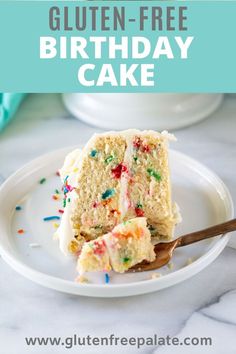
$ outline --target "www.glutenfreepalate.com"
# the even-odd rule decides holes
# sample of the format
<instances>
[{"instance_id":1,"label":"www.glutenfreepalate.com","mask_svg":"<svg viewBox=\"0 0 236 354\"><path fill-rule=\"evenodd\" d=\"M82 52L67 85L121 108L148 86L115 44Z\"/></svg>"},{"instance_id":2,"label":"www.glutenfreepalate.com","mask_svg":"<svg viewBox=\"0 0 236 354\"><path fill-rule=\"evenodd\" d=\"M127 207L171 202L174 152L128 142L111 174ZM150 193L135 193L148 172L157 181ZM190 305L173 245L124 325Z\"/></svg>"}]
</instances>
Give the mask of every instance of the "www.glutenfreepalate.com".
<instances>
[{"instance_id":1,"label":"www.glutenfreepalate.com","mask_svg":"<svg viewBox=\"0 0 236 354\"><path fill-rule=\"evenodd\" d=\"M155 86L155 64L144 62L127 64L124 60L150 60L163 58L170 59L187 59L189 49L194 38L193 36L174 36L158 35L151 38L140 35L145 31L150 31L155 34L164 31L170 33L177 31L181 33L187 32L187 6L138 6L134 17L126 17L126 8L122 6L83 6L65 7L54 6L49 8L48 19L50 31L57 34L63 31L64 36L40 36L40 59L80 59L80 63L87 61L78 67L77 76L79 83L83 86L102 86L106 84L113 86ZM129 29L130 23L135 24L139 35L127 36L121 34ZM112 63L100 63L99 59L105 61L120 60L115 71ZM66 35L77 31L84 35L74 36ZM92 62L95 58L99 64L88 63L89 58ZM116 32L120 35L107 35L110 31ZM94 35L86 35L87 28ZM95 35L99 32L105 35Z\"/></svg>"}]
</instances>

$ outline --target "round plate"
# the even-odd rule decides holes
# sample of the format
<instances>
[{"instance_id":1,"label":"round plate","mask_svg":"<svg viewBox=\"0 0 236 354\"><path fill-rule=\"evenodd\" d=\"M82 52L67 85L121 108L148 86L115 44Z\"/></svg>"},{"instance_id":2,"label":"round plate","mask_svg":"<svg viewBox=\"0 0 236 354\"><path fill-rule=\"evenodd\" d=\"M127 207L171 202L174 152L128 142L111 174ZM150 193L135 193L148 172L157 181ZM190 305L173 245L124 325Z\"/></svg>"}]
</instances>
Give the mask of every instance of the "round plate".
<instances>
[{"instance_id":1,"label":"round plate","mask_svg":"<svg viewBox=\"0 0 236 354\"><path fill-rule=\"evenodd\" d=\"M66 257L60 253L57 241L52 238L56 228L55 221L43 221L44 216L61 215L58 211L61 207L62 200L53 200L55 189L61 190L60 178L56 175L56 171L61 167L65 156L73 148L67 148L43 156L31 162L19 170L13 175L0 187L0 253L7 263L24 276L44 286L68 293L87 296L104 297L116 297L143 294L162 289L173 285L193 276L213 261L224 248L228 240L228 236L223 236L193 244L176 250L171 264L155 271L132 274L117 274L111 271L109 284L105 284L105 275L101 272L88 275L89 283L81 284L76 282L75 258ZM185 155L175 151L171 151L170 156L173 190L173 198L180 206L183 221L176 229L176 236L207 227L224 221L233 217L233 205L229 192L221 180L212 172L201 164ZM161 273L160 277L151 277L156 272ZM16 205L20 205L23 209L15 211ZM45 182L40 185L39 181L43 178L47 178ZM24 233L18 233L19 229L24 229Z\"/></svg>"}]
</instances>

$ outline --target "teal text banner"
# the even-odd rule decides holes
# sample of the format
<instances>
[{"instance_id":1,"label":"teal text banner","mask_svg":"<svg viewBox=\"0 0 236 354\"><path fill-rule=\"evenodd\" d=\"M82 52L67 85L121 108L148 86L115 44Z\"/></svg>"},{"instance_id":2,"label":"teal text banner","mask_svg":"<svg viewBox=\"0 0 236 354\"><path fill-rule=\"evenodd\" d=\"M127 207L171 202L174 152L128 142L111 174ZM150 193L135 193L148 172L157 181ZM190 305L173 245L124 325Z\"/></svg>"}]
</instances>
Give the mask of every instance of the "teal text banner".
<instances>
[{"instance_id":1,"label":"teal text banner","mask_svg":"<svg viewBox=\"0 0 236 354\"><path fill-rule=\"evenodd\" d=\"M164 1L20 1L0 1L0 92L236 92L236 2L232 1Z\"/></svg>"}]
</instances>

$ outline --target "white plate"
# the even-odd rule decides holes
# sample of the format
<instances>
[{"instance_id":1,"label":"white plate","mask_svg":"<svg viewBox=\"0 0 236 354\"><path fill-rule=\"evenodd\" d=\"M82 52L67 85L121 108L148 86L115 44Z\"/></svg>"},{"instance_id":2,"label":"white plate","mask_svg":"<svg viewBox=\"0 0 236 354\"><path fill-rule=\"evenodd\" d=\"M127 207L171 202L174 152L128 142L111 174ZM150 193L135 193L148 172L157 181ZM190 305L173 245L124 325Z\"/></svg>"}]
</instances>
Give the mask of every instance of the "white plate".
<instances>
[{"instance_id":1,"label":"white plate","mask_svg":"<svg viewBox=\"0 0 236 354\"><path fill-rule=\"evenodd\" d=\"M72 148L67 148L43 156L31 162L19 170L4 183L0 190L0 253L7 263L24 276L44 286L69 293L87 296L104 297L116 297L143 294L169 287L186 279L197 273L213 261L223 249L228 241L228 237L224 236L200 242L196 244L177 249L173 258L173 270L166 266L157 271L162 273L161 278L151 279L153 272L148 272L133 274L117 274L110 272L110 284L105 284L105 278L103 273L95 273L89 276L90 284L79 284L74 281L76 276L75 265L75 260L63 256L59 251L57 241L53 240L53 222L44 222L43 217L51 215L60 215L57 211L61 205L61 201L56 201L52 199L55 188L60 189L61 185L60 180L55 173L62 164L65 156ZM183 221L176 229L176 236L222 222L233 217L233 207L230 195L224 184L215 174L198 162L176 151L171 151L170 158L173 186L173 199L177 201L181 209ZM37 181L46 176L46 182L42 185ZM15 207L18 203L22 206L22 210L16 212ZM194 258L194 262L186 266L188 258ZM37 243L41 247L31 248L30 243ZM23 234L17 233L18 228L27 231Z\"/></svg>"},{"instance_id":2,"label":"white plate","mask_svg":"<svg viewBox=\"0 0 236 354\"><path fill-rule=\"evenodd\" d=\"M170 130L188 126L205 118L217 109L221 103L223 98L222 94L197 94L149 93L66 93L62 96L65 105L70 112L77 118L89 124L106 129L126 129L135 127L138 129Z\"/></svg>"}]
</instances>

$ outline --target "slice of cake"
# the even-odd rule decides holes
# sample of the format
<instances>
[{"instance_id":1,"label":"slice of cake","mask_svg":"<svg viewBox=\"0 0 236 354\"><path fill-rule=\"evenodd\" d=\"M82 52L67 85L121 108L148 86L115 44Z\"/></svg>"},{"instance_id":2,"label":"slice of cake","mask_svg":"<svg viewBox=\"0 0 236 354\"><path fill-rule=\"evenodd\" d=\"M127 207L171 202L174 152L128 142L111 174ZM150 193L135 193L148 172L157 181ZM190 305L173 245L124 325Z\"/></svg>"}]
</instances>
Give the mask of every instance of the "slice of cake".
<instances>
[{"instance_id":1,"label":"slice of cake","mask_svg":"<svg viewBox=\"0 0 236 354\"><path fill-rule=\"evenodd\" d=\"M151 234L147 226L146 218L141 217L139 218L132 219L116 226L111 232L92 241L86 242L83 247L80 255L78 259L77 268L80 274L90 271L108 271L112 269L117 272L122 273L141 261L146 260L152 262L155 258L154 247L151 242Z\"/></svg>"},{"instance_id":2,"label":"slice of cake","mask_svg":"<svg viewBox=\"0 0 236 354\"><path fill-rule=\"evenodd\" d=\"M111 231L116 225L135 217L146 217L151 234L160 240L172 238L174 227L177 221L177 214L171 200L171 191L168 158L168 141L174 137L166 132L160 133L153 131L128 130L119 132L111 132L93 135L81 152L73 153L67 157L63 170L64 184L64 207L70 211L65 211L62 219L69 218L65 223L63 219L57 233L62 251L66 253L70 252L75 253L80 251L83 242L92 240ZM65 176L68 166L74 170L72 179L69 174ZM72 226L68 233L68 224ZM62 226L67 224L67 230Z\"/></svg>"}]
</instances>

